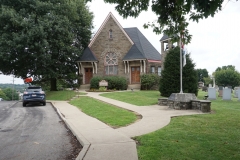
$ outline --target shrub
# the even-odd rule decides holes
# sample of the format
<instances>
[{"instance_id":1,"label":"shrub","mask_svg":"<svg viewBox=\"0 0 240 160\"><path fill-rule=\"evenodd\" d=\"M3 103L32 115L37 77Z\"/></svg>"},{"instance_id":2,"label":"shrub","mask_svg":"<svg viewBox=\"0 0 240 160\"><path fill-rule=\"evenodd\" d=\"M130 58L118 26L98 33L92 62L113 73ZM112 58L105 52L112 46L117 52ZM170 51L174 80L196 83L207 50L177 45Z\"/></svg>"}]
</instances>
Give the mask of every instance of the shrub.
<instances>
[{"instance_id":1,"label":"shrub","mask_svg":"<svg viewBox=\"0 0 240 160\"><path fill-rule=\"evenodd\" d=\"M109 76L104 78L107 82L108 80L108 89L119 90L126 90L127 88L127 82L126 78L117 76Z\"/></svg>"},{"instance_id":2,"label":"shrub","mask_svg":"<svg viewBox=\"0 0 240 160\"><path fill-rule=\"evenodd\" d=\"M160 77L156 74L144 74L140 76L141 80L141 89L144 90L154 90L158 89Z\"/></svg>"},{"instance_id":3,"label":"shrub","mask_svg":"<svg viewBox=\"0 0 240 160\"><path fill-rule=\"evenodd\" d=\"M100 77L96 76L98 77L93 77L90 82L90 89L98 89L99 87L99 83L102 79L103 81L103 77Z\"/></svg>"},{"instance_id":4,"label":"shrub","mask_svg":"<svg viewBox=\"0 0 240 160\"><path fill-rule=\"evenodd\" d=\"M107 87L108 89L117 90L126 90L127 88L127 82L126 78L117 76L108 76L104 77L94 77L91 79L90 86L91 89L98 89L99 87L99 82L102 80L106 80L108 83L108 87Z\"/></svg>"}]
</instances>

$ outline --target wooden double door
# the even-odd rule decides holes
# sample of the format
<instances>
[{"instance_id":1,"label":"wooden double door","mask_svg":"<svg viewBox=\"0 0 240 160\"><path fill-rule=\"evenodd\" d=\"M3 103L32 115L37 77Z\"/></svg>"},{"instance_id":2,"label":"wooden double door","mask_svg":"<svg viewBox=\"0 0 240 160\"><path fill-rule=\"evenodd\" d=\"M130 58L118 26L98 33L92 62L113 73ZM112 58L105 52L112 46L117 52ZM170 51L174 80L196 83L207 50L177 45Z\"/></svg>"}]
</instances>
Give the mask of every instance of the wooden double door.
<instances>
[{"instance_id":1,"label":"wooden double door","mask_svg":"<svg viewBox=\"0 0 240 160\"><path fill-rule=\"evenodd\" d=\"M93 69L91 68L85 68L85 84L90 84L90 82L93 76Z\"/></svg>"},{"instance_id":2,"label":"wooden double door","mask_svg":"<svg viewBox=\"0 0 240 160\"><path fill-rule=\"evenodd\" d=\"M133 66L135 67L131 67L131 81L132 85L134 83L140 83L140 67L138 66Z\"/></svg>"}]
</instances>

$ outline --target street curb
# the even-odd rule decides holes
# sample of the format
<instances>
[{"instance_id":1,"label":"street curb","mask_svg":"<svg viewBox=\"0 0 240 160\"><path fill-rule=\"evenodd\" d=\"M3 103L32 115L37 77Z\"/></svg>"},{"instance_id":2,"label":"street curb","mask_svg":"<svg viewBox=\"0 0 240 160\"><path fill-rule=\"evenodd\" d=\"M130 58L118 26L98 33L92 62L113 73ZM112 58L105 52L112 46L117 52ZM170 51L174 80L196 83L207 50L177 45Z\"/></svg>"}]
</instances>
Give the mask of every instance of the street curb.
<instances>
[{"instance_id":1,"label":"street curb","mask_svg":"<svg viewBox=\"0 0 240 160\"><path fill-rule=\"evenodd\" d=\"M78 134L76 134L76 130L74 130L74 125L70 122L63 116L58 108L54 106L55 105L51 102L50 102L52 105L56 110L58 114L67 126L69 129L77 139L83 147L82 149L75 160L83 160L83 159L87 153L87 152L91 145L81 134L81 136Z\"/></svg>"}]
</instances>

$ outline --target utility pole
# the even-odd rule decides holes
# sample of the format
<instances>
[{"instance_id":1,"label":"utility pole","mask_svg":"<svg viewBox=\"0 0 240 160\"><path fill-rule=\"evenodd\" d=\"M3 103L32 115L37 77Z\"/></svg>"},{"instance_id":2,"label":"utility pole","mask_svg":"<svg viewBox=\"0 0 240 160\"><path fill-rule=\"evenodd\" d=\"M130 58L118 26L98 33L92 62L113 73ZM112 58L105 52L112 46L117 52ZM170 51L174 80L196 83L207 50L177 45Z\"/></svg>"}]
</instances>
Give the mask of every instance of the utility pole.
<instances>
[{"instance_id":1,"label":"utility pole","mask_svg":"<svg viewBox=\"0 0 240 160\"><path fill-rule=\"evenodd\" d=\"M13 74L13 79L12 92L12 100L13 102L14 92L14 76Z\"/></svg>"}]
</instances>

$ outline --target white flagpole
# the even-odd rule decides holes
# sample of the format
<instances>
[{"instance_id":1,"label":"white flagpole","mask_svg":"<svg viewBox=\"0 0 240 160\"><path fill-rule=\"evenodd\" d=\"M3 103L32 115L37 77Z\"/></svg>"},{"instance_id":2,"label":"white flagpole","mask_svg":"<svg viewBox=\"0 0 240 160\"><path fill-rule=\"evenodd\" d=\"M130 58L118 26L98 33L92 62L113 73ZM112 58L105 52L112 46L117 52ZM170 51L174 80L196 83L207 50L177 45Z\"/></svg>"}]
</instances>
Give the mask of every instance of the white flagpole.
<instances>
[{"instance_id":1,"label":"white flagpole","mask_svg":"<svg viewBox=\"0 0 240 160\"><path fill-rule=\"evenodd\" d=\"M182 36L181 38L181 31L180 34L180 93L183 93L182 88L182 44L181 40Z\"/></svg>"}]
</instances>

